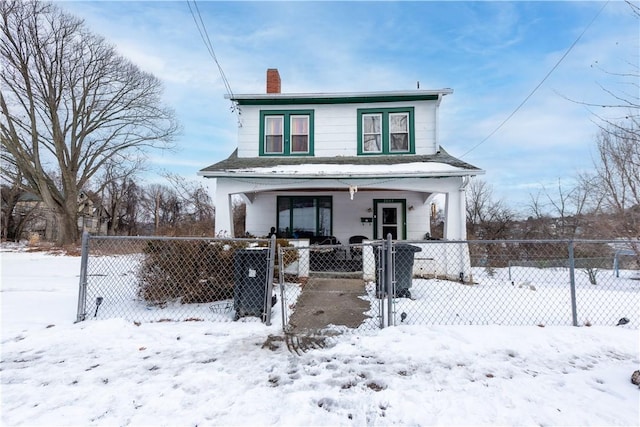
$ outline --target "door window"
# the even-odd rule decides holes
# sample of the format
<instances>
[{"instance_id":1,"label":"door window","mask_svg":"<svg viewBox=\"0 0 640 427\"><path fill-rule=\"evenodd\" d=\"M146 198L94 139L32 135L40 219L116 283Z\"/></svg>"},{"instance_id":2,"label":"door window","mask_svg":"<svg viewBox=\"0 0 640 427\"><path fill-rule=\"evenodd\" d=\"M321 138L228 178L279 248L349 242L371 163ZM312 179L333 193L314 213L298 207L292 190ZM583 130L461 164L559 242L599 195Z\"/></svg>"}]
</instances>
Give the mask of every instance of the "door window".
<instances>
[{"instance_id":1,"label":"door window","mask_svg":"<svg viewBox=\"0 0 640 427\"><path fill-rule=\"evenodd\" d=\"M405 238L405 208L406 202L402 199L374 199L374 205L376 214L375 219L375 227L374 238L381 239L386 239L389 233L393 240L401 240Z\"/></svg>"},{"instance_id":2,"label":"door window","mask_svg":"<svg viewBox=\"0 0 640 427\"><path fill-rule=\"evenodd\" d=\"M397 240L398 236L398 209L395 207L382 207L382 234L384 239L390 232L392 236L392 239Z\"/></svg>"}]
</instances>

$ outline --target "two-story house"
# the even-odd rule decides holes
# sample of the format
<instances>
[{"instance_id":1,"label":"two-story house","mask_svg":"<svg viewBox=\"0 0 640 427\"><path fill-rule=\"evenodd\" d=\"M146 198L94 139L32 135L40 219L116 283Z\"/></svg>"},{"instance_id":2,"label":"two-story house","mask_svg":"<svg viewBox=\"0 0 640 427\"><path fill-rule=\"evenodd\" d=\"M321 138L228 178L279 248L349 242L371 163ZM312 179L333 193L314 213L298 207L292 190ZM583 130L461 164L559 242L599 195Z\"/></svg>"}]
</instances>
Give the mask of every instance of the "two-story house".
<instances>
[{"instance_id":1,"label":"two-story house","mask_svg":"<svg viewBox=\"0 0 640 427\"><path fill-rule=\"evenodd\" d=\"M313 243L331 235L344 244L353 236L363 236L369 239L383 239L390 233L396 240L421 240L430 233L431 204L435 196L444 194L445 206L444 239L465 240L465 190L470 178L485 172L450 155L439 145L438 130L439 107L444 97L452 93L452 89L341 93L281 93L281 80L277 69L268 69L266 94L230 95L240 114L237 149L225 160L202 169L198 174L216 181L216 234L233 235L232 196L240 196L246 203L246 231L257 236L265 236L274 226L280 236L310 238Z\"/></svg>"}]
</instances>

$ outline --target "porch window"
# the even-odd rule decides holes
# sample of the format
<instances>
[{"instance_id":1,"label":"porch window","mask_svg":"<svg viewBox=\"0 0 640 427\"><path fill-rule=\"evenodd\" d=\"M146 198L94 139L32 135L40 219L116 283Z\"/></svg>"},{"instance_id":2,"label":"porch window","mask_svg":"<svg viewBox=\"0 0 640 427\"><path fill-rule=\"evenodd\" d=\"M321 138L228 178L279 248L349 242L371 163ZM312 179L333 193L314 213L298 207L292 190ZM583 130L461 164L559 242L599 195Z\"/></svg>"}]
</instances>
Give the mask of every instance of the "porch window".
<instances>
[{"instance_id":1,"label":"porch window","mask_svg":"<svg viewBox=\"0 0 640 427\"><path fill-rule=\"evenodd\" d=\"M329 196L279 196L277 199L277 206L278 212L277 223L278 234L282 236L289 237L305 238L319 236L332 236L332 198Z\"/></svg>"},{"instance_id":2,"label":"porch window","mask_svg":"<svg viewBox=\"0 0 640 427\"><path fill-rule=\"evenodd\" d=\"M259 152L260 156L270 156L313 155L313 110L260 110L260 147Z\"/></svg>"},{"instance_id":3,"label":"porch window","mask_svg":"<svg viewBox=\"0 0 640 427\"><path fill-rule=\"evenodd\" d=\"M405 108L373 109L358 109L358 155L389 154L415 154L414 113L414 107L409 107Z\"/></svg>"}]
</instances>

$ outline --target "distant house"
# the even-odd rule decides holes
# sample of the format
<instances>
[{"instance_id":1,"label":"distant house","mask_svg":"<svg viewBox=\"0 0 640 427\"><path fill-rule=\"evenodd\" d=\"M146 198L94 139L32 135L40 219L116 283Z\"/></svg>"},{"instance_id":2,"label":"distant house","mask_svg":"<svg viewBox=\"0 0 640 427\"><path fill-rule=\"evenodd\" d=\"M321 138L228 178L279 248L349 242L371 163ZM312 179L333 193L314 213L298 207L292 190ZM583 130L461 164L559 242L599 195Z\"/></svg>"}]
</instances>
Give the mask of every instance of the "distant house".
<instances>
[{"instance_id":1,"label":"distant house","mask_svg":"<svg viewBox=\"0 0 640 427\"><path fill-rule=\"evenodd\" d=\"M104 207L99 203L95 197L91 197L91 195L81 191L78 200L78 227L81 232L87 231L92 234L103 235L107 235L107 230L109 215Z\"/></svg>"},{"instance_id":2,"label":"distant house","mask_svg":"<svg viewBox=\"0 0 640 427\"><path fill-rule=\"evenodd\" d=\"M451 89L340 93L281 93L281 80L277 69L268 69L267 74L266 94L230 95L240 114L237 147L228 158L201 170L199 175L216 181L216 234L234 235L232 215L232 196L240 196L246 203L246 230L255 236L267 235L274 226L279 236L307 238L313 243L328 238L347 244L353 237L380 239L390 234L396 240L419 240L430 236L431 204L436 196L444 195L444 239L462 240L466 238L465 215L465 191L470 179L485 172L450 155L439 144L439 108L444 97L453 93Z\"/></svg>"},{"instance_id":3,"label":"distant house","mask_svg":"<svg viewBox=\"0 0 640 427\"><path fill-rule=\"evenodd\" d=\"M25 192L20 195L12 213L15 219L15 223L20 225L16 232L20 238L27 238L34 233L43 238L47 237L47 224L51 230L53 221L53 217L38 196L29 192Z\"/></svg>"},{"instance_id":4,"label":"distant house","mask_svg":"<svg viewBox=\"0 0 640 427\"><path fill-rule=\"evenodd\" d=\"M58 232L55 215L42 201L39 196L32 193L24 193L19 199L15 206L13 214L17 216L25 217L21 238L29 238L30 235L36 234L48 241L55 240ZM104 208L96 201L95 197L91 197L88 193L80 192L78 199L78 228L80 232L87 231L92 234L107 235L107 226L108 214Z\"/></svg>"}]
</instances>

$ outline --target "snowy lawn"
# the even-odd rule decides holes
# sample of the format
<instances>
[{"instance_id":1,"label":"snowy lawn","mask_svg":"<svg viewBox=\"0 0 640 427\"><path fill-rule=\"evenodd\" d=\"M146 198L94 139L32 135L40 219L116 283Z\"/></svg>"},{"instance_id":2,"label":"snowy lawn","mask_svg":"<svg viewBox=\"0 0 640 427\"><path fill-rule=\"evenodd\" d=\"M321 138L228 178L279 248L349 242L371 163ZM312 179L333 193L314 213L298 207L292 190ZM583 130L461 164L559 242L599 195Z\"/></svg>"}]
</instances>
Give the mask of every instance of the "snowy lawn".
<instances>
[{"instance_id":1,"label":"snowy lawn","mask_svg":"<svg viewBox=\"0 0 640 427\"><path fill-rule=\"evenodd\" d=\"M632 371L640 368L638 329L609 327L463 326L400 326L367 333L334 337L326 349L312 350L300 356L292 355L278 338L282 330L278 318L268 327L254 321L223 323L199 322L167 322L135 324L121 319L95 320L75 324L80 258L33 253L3 251L1 257L2 354L0 364L2 425L185 425L497 425L640 425L640 390L629 382Z\"/></svg>"}]
</instances>

